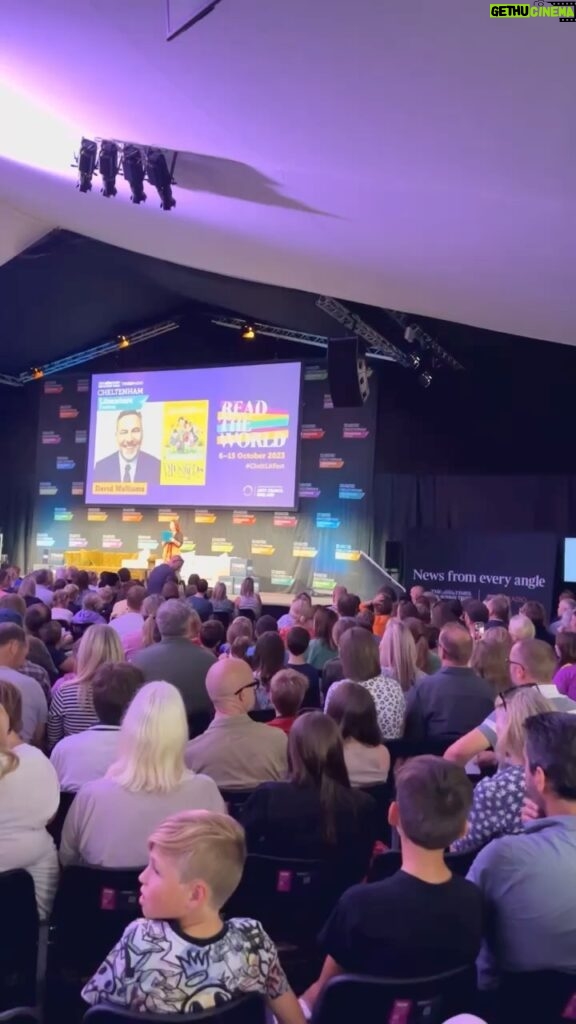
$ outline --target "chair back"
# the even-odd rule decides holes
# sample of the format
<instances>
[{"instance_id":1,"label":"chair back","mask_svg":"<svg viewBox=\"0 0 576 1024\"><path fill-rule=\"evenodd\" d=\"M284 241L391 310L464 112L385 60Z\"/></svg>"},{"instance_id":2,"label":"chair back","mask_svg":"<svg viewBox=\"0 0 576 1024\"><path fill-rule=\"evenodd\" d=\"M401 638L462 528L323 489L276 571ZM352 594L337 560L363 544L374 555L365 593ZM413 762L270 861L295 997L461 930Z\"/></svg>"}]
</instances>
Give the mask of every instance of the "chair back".
<instances>
[{"instance_id":1,"label":"chair back","mask_svg":"<svg viewBox=\"0 0 576 1024\"><path fill-rule=\"evenodd\" d=\"M468 966L432 977L412 979L385 979L351 974L338 976L330 980L318 998L312 1017L312 1024L348 1024L356 1020L371 1024L376 1021L380 1024L441 1024L454 1014L474 1011L476 1000L476 975L474 966Z\"/></svg>"},{"instance_id":2,"label":"chair back","mask_svg":"<svg viewBox=\"0 0 576 1024\"><path fill-rule=\"evenodd\" d=\"M33 880L26 870L14 870L0 873L0 905L5 926L5 938L0 956L0 1010L8 1010L14 1007L34 1006L36 1002L36 970L38 950L39 922Z\"/></svg>"},{"instance_id":3,"label":"chair back","mask_svg":"<svg viewBox=\"0 0 576 1024\"><path fill-rule=\"evenodd\" d=\"M191 713L187 716L188 726L189 738L193 739L206 731L214 716L214 709L196 711Z\"/></svg>"},{"instance_id":4,"label":"chair back","mask_svg":"<svg viewBox=\"0 0 576 1024\"><path fill-rule=\"evenodd\" d=\"M251 719L259 723L267 723L271 721L276 717L276 713L274 707L268 707L270 708L254 709L248 713Z\"/></svg>"},{"instance_id":5,"label":"chair back","mask_svg":"<svg viewBox=\"0 0 576 1024\"><path fill-rule=\"evenodd\" d=\"M232 1000L222 1006L198 1012L186 1013L150 1014L132 1011L105 1004L95 1006L89 1009L83 1019L83 1024L155 1024L174 1024L175 1018L179 1024L201 1024L206 1021L224 1024L267 1024L266 1008L263 998L255 993Z\"/></svg>"},{"instance_id":6,"label":"chair back","mask_svg":"<svg viewBox=\"0 0 576 1024\"><path fill-rule=\"evenodd\" d=\"M27 1007L17 1007L0 1014L0 1024L39 1024L39 1017L35 1010Z\"/></svg>"},{"instance_id":7,"label":"chair back","mask_svg":"<svg viewBox=\"0 0 576 1024\"><path fill-rule=\"evenodd\" d=\"M60 800L58 809L54 817L47 827L47 831L51 834L57 847L60 846L61 835L65 819L69 809L76 795L76 792L67 792L61 791L60 796Z\"/></svg>"},{"instance_id":8,"label":"chair back","mask_svg":"<svg viewBox=\"0 0 576 1024\"><path fill-rule=\"evenodd\" d=\"M389 846L391 842L391 827L388 822L388 812L392 800L393 788L391 782L387 781L386 782L373 785L358 787L365 793L371 797L375 802L377 806L378 830L377 839Z\"/></svg>"},{"instance_id":9,"label":"chair back","mask_svg":"<svg viewBox=\"0 0 576 1024\"><path fill-rule=\"evenodd\" d=\"M254 791L254 788L242 790L232 790L220 789L220 792L227 807L227 811L229 815L237 820L240 820L243 806Z\"/></svg>"},{"instance_id":10,"label":"chair back","mask_svg":"<svg viewBox=\"0 0 576 1024\"><path fill-rule=\"evenodd\" d=\"M210 617L214 620L219 621L223 626L225 630L227 630L232 618L232 613L229 611L213 611Z\"/></svg>"},{"instance_id":11,"label":"chair back","mask_svg":"<svg viewBox=\"0 0 576 1024\"><path fill-rule=\"evenodd\" d=\"M502 972L497 1000L496 1021L500 1024L516 1021L526 1024L563 1024L567 1021L576 1020L576 974L568 974L556 971L537 971L533 972Z\"/></svg>"},{"instance_id":12,"label":"chair back","mask_svg":"<svg viewBox=\"0 0 576 1024\"><path fill-rule=\"evenodd\" d=\"M349 885L349 878L340 877L337 868L320 861L287 858L250 854L247 858L240 885L225 907L226 917L249 917L257 919L276 942L296 943L315 943L316 936L341 895Z\"/></svg>"},{"instance_id":13,"label":"chair back","mask_svg":"<svg viewBox=\"0 0 576 1024\"><path fill-rule=\"evenodd\" d=\"M239 608L236 613L236 617L241 616L249 619L253 622L257 621L256 620L256 615L254 610L250 608Z\"/></svg>"}]
</instances>

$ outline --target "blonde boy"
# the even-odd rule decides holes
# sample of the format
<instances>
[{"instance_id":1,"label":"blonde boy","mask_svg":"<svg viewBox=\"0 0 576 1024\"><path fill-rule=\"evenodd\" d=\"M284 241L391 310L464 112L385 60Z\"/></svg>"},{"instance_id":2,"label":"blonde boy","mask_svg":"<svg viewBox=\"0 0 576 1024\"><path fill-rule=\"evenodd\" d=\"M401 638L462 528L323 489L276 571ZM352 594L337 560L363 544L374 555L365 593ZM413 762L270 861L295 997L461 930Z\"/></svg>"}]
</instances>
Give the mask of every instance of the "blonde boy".
<instances>
[{"instance_id":1,"label":"blonde boy","mask_svg":"<svg viewBox=\"0 0 576 1024\"><path fill-rule=\"evenodd\" d=\"M244 831L236 821L226 815L199 810L174 815L162 823L149 839L149 862L139 879L141 886L140 902L144 917L133 922L81 993L87 1003L105 1002L149 1013L189 1013L219 1006L245 993L257 992L263 994L280 1024L303 1024L302 1012L280 965L277 950L258 922L244 917L223 922L219 911L240 883L246 855Z\"/></svg>"}]
</instances>

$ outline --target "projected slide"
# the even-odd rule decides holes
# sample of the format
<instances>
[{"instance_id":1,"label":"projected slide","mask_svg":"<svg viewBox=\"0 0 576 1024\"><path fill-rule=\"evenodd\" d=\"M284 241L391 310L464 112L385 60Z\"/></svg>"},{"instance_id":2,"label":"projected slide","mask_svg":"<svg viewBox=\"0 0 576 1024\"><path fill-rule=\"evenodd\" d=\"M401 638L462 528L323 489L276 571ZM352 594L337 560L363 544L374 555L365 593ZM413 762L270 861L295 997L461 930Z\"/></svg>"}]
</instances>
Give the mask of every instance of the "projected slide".
<instances>
[{"instance_id":1,"label":"projected slide","mask_svg":"<svg viewBox=\"0 0 576 1024\"><path fill-rule=\"evenodd\" d=\"M301 372L299 362L92 376L92 381L86 501L93 504L174 505L244 508L287 509L295 508Z\"/></svg>"}]
</instances>

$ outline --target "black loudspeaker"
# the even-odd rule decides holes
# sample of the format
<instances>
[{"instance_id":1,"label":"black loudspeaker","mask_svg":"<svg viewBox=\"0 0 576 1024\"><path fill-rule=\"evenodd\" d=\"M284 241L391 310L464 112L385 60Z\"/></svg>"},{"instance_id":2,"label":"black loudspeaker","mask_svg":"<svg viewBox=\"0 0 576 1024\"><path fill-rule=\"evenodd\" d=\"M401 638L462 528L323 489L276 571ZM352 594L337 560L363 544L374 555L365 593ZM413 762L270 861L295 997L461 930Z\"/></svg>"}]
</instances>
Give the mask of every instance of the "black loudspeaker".
<instances>
[{"instance_id":1,"label":"black loudspeaker","mask_svg":"<svg viewBox=\"0 0 576 1024\"><path fill-rule=\"evenodd\" d=\"M330 393L334 407L361 407L366 401L369 394L368 374L365 360L359 353L358 339L354 338L328 339L328 380Z\"/></svg>"}]
</instances>

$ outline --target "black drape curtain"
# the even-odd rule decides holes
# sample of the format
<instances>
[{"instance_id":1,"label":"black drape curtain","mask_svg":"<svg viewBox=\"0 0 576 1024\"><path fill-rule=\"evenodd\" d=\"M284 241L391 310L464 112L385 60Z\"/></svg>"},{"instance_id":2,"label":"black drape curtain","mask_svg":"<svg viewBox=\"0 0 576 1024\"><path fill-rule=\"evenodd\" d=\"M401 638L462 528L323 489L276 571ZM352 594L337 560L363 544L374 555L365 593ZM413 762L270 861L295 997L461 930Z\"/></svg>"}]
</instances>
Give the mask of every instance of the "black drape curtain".
<instances>
[{"instance_id":1,"label":"black drape curtain","mask_svg":"<svg viewBox=\"0 0 576 1024\"><path fill-rule=\"evenodd\" d=\"M0 391L0 528L3 535L3 549L11 562L20 566L24 572L32 565L34 512L36 496L36 452L38 436L38 419L40 384L32 383L23 388L3 387Z\"/></svg>"},{"instance_id":2,"label":"black drape curtain","mask_svg":"<svg viewBox=\"0 0 576 1024\"><path fill-rule=\"evenodd\" d=\"M576 536L576 476L509 476L376 473L374 492L375 516L374 520L373 557L384 566L386 541L403 541L408 530L415 528L448 528L482 532L533 531L553 532L561 536Z\"/></svg>"}]
</instances>

